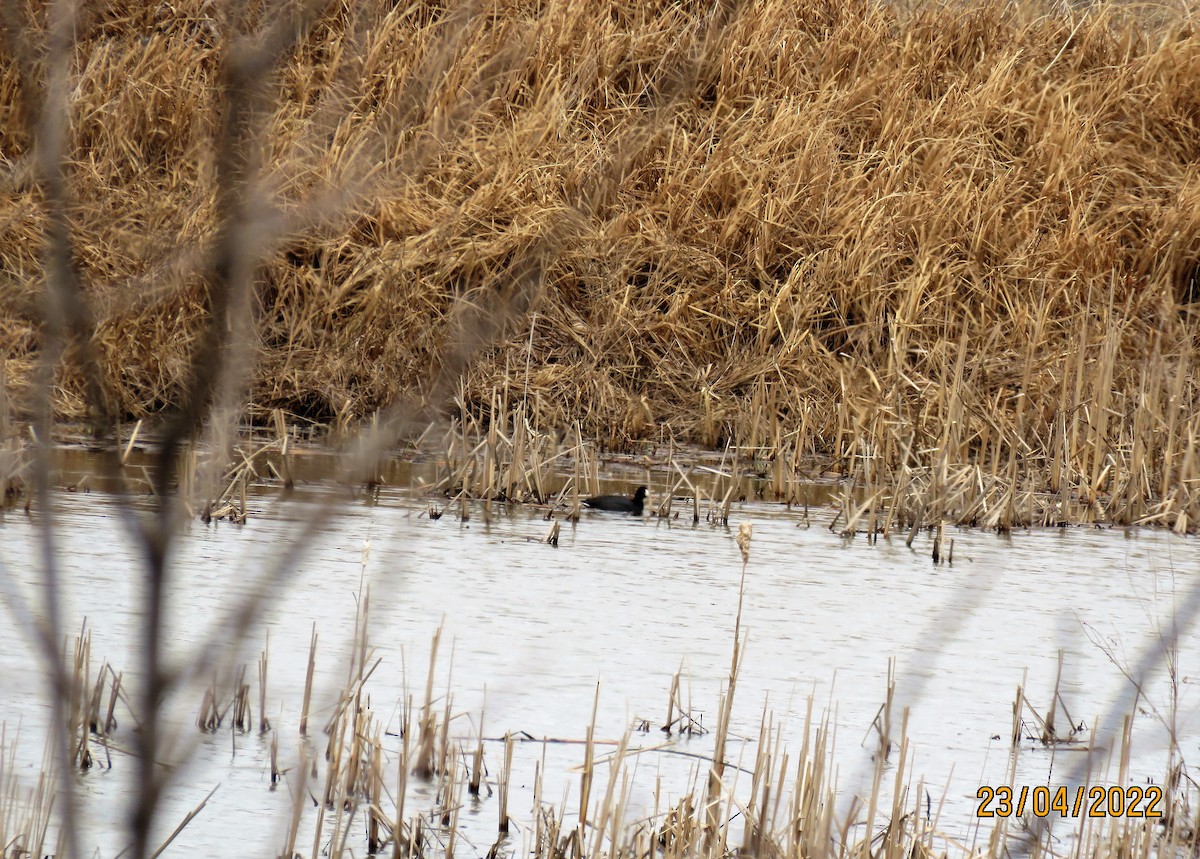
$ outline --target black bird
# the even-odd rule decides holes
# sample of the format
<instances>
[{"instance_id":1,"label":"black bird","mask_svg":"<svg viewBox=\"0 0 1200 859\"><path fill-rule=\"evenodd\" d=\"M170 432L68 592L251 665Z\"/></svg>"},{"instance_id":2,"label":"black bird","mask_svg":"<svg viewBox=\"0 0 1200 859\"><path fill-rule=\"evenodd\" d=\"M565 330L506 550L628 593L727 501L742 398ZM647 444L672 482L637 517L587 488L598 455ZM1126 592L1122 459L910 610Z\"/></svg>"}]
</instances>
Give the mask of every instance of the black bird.
<instances>
[{"instance_id":1,"label":"black bird","mask_svg":"<svg viewBox=\"0 0 1200 859\"><path fill-rule=\"evenodd\" d=\"M593 497L583 500L582 504L589 508L603 511L623 513L642 516L644 503L648 493L647 486L639 486L631 498L617 495L606 495Z\"/></svg>"}]
</instances>

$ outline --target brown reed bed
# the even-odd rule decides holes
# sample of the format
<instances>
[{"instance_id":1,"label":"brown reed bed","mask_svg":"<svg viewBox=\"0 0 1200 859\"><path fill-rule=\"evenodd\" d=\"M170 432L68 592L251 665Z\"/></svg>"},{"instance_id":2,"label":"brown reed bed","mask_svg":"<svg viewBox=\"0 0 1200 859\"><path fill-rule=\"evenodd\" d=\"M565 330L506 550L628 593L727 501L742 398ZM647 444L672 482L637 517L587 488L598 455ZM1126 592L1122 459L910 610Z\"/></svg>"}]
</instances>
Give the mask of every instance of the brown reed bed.
<instances>
[{"instance_id":1,"label":"brown reed bed","mask_svg":"<svg viewBox=\"0 0 1200 859\"><path fill-rule=\"evenodd\" d=\"M340 437L364 422L371 428L345 469L369 485L384 447L437 414L460 420L460 511L472 493L546 501L536 435L576 439L574 498L583 488L582 438L625 450L638 441L704 443L730 454L722 488L690 495L693 518L725 523L739 467L770 473L777 497L790 502L805 470L843 478L843 534L935 528L940 561L946 524L962 520L999 529L1088 520L1197 529L1195 344L1197 251L1195 72L1200 45L1186 12L1126 5L798 3L609 5L499 0L488 7L330 2L221 4L117 2L92 4L6 4L0 12L0 196L0 420L32 420L34 510L44 541L40 615L14 605L15 619L45 618L32 634L51 679L63 851L78 855L72 753L87 746L89 679L58 648L65 636L49 483L52 418L89 421L114 468L131 445L117 430L122 420L162 420L161 446L147 475L156 498L150 518L125 506L144 557L130 855L151 856L164 788L162 702L189 673L167 672L162 629L173 545L194 499L244 519L250 470L232 451L238 421L323 424ZM466 760L448 739L452 708L408 708L400 777L439 779L437 814L410 814L400 789L393 814L367 773L384 771L364 685L369 675L365 613L359 655L331 729L329 772L312 852L344 853L356 812L370 804L371 846L451 855ZM714 773L626 843L616 765L600 807L535 815L553 830L545 855L715 855L728 849L736 794ZM882 802L877 773L867 821L836 816L827 791L780 776L761 783L815 799L810 813L754 825L762 851L861 856L875 851L881 807L885 853L927 853L900 801ZM265 598L246 596L188 670L207 677L225 640L243 635ZM1147 855L1158 832L1115 827L1092 851ZM282 585L306 543L301 533L264 579ZM601 795L590 740L587 795ZM1181 826L1165 835L1169 852L1192 837ZM242 682L243 730L252 730L248 686ZM803 762L824 779L824 757ZM334 514L314 513L309 535Z\"/></svg>"},{"instance_id":2,"label":"brown reed bed","mask_svg":"<svg viewBox=\"0 0 1200 859\"><path fill-rule=\"evenodd\" d=\"M1059 521L1157 524L1188 533L1200 527L1196 448L1200 430L1195 364L1200 248L1195 71L1200 65L1200 37L1184 13L1155 5L1012 3L758 2L739 6L639 5L498 0L486 9L334 2L323 6L303 40L282 54L262 107L261 181L278 212L264 225L252 304L255 349L246 354L250 418L267 425L278 411L342 431L398 400L459 388L461 411L493 424L517 404L532 432L579 430L609 448L665 438L755 451L787 499L789 474L818 463L892 496L897 516L873 502L866 512L893 524L911 504L998 529ZM0 56L0 100L16 120L0 127L2 396L28 415L42 322L37 307L47 223L65 221L93 328L78 327L51 392L59 418L153 417L186 399L187 370L209 310L202 264L218 236L222 49L237 27L251 27L198 0L165 6L132 0L88 9L76 23L67 132L69 206L40 206L17 54ZM534 474L508 475L489 489L543 495ZM46 36L37 10L20 19L32 46Z\"/></svg>"}]
</instances>

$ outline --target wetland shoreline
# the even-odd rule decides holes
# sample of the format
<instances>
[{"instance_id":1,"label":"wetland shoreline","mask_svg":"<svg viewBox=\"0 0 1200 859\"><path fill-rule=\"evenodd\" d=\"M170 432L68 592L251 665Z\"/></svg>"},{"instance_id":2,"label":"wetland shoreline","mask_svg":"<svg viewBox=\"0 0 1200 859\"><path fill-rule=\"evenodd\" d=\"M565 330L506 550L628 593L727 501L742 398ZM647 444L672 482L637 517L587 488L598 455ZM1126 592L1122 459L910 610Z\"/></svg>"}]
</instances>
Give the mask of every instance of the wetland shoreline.
<instances>
[{"instance_id":1,"label":"wetland shoreline","mask_svg":"<svg viewBox=\"0 0 1200 859\"><path fill-rule=\"evenodd\" d=\"M9 511L0 516L0 675L21 693L0 696L0 855L76 858L96 851L153 859L181 821L180 852L241 855L254 825L289 821L266 855L531 859L896 859L1195 855L1197 792L1186 771L1198 717L1189 695L1200 589L1192 580L1200 509L1200 37L1188 9L1149 4L1010 2L492 0L488 2L114 0L102 3L9 3L0 19L0 207L0 482ZM971 786L1062 784L1159 780L1170 815L1072 820L1066 846L1043 817L1003 818L947 839L913 763L917 750L941 774L966 761ZM666 705L707 747L682 775L631 742ZM646 519L579 510L609 479L652 487ZM521 760L519 731L584 741L581 758ZM54 435L67 419L86 426L84 478L66 478ZM179 794L181 777L224 772L238 790ZM281 767L275 742L299 711L297 760ZM332 664L318 655L319 620L331 622L344 645ZM815 493L831 506L828 527L804 527ZM187 826L204 809L229 813L230 829ZM112 732L130 753L97 765ZM38 743L9 742L8 724L29 725ZM314 674L332 691L309 710ZM504 735L502 755L479 750Z\"/></svg>"}]
</instances>

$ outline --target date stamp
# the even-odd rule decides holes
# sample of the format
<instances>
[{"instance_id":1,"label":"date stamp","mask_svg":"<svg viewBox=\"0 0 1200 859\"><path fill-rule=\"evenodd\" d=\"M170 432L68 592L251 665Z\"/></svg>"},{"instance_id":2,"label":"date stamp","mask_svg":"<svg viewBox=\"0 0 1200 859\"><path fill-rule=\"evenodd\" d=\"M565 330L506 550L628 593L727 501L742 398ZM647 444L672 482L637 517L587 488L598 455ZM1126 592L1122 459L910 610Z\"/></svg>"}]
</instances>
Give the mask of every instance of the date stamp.
<instances>
[{"instance_id":1,"label":"date stamp","mask_svg":"<svg viewBox=\"0 0 1200 859\"><path fill-rule=\"evenodd\" d=\"M1013 787L1005 785L993 787L984 785L977 790L977 797L980 801L976 811L976 818L1007 818L1012 816L1023 817L1027 814L1042 818L1054 815L1062 817L1092 817L1161 818L1164 811L1160 808L1163 798L1163 789L1158 786L1079 786L1072 791L1064 786L1053 788L1044 785Z\"/></svg>"}]
</instances>

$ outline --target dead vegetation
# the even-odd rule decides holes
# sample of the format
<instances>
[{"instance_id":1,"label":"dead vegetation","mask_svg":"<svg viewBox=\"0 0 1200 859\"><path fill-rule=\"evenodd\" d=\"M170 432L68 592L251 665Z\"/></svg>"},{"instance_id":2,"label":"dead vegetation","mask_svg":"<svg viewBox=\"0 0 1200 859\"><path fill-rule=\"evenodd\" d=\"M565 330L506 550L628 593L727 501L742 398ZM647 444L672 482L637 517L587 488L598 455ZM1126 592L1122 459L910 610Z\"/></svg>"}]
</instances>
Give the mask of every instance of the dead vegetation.
<instances>
[{"instance_id":1,"label":"dead vegetation","mask_svg":"<svg viewBox=\"0 0 1200 859\"><path fill-rule=\"evenodd\" d=\"M1195 357L1200 208L1197 191L1200 41L1184 16L1137 7L983 3L966 7L844 2L603 6L590 0L455 6L366 2L13 2L0 3L0 401L4 499L24 496L39 533L36 597L5 593L10 614L39 655L51 691L47 764L33 793L0 772L4 852L43 855L53 815L58 856L86 854L73 767L96 763L122 683L110 670L91 676L87 634L69 654L51 477L54 420L82 419L94 427L140 567L131 691L129 856L156 856L163 795L177 775L156 765L172 737L161 702L227 666L273 592L286 586L313 538L338 515L319 504L176 666L166 651L165 610L177 547L194 515L246 517L246 485L266 459L232 450L242 420L276 424L285 485L288 425L323 423L345 440L345 482L371 483L389 446L458 398L459 430L478 415L484 446L463 433L448 476L482 495L548 497L549 435L575 439L578 494L585 437L618 447L639 439L694 440L770 462L784 494L808 461L828 463L862 491L844 504L845 534L968 520L1000 529L1046 521L1150 522L1189 532L1199 526ZM624 737L603 796L589 737L577 820L538 803L538 856L724 856L740 812L751 852L829 856L929 854L918 802L903 797L904 741L888 720L884 749L898 741L894 799L885 802L877 769L866 814L836 815L821 732L805 734L799 773L765 755L754 802L742 807L719 752L693 792L632 834L622 828ZM453 856L468 753L450 742L451 701L426 700L400 761L394 810L383 800L381 734L361 693L370 673L364 606L357 659L329 735L329 767L312 853L344 854L355 810L366 810L369 848ZM1194 849L1191 832L1116 822L1079 855ZM154 418L149 508L134 505L119 422ZM440 779L438 816L411 818L402 807L408 778ZM715 733L724 736L740 658L737 643ZM253 730L248 683L238 680L233 721ZM726 523L735 463L709 515ZM207 725L224 712L215 692L198 721ZM510 822L505 788L497 823Z\"/></svg>"},{"instance_id":2,"label":"dead vegetation","mask_svg":"<svg viewBox=\"0 0 1200 859\"><path fill-rule=\"evenodd\" d=\"M256 5L240 16L209 0L91 5L74 28L61 206L43 203L29 121L1 126L0 329L7 394L27 414L45 322L38 303L46 245L60 221L74 242L73 271L88 311L61 323L71 345L54 379L53 406L59 418L154 417L189 400L210 313L237 310L253 339L239 353L252 419L267 424L275 412L344 429L405 397L443 408L460 379L464 412L489 414L497 403L519 403L537 431L579 429L609 447L645 438L746 445L789 465L811 456L905 494L957 483L976 487L952 516L998 527L1059 519L1150 522L1190 531L1197 527L1196 275L1200 246L1196 72L1200 70L1200 38L1183 15L1140 5L794 3L602 5L501 0L484 8L331 3L320 7L305 38L277 46L277 74L247 93L246 108L261 129L241 162L221 154L228 47L237 32L272 18ZM255 176L238 218L260 251L249 294L217 308L204 266L236 223L222 221L222 181ZM13 120L27 118L17 54L0 58L0 100ZM39 13L28 17L35 45L47 37Z\"/></svg>"}]
</instances>

